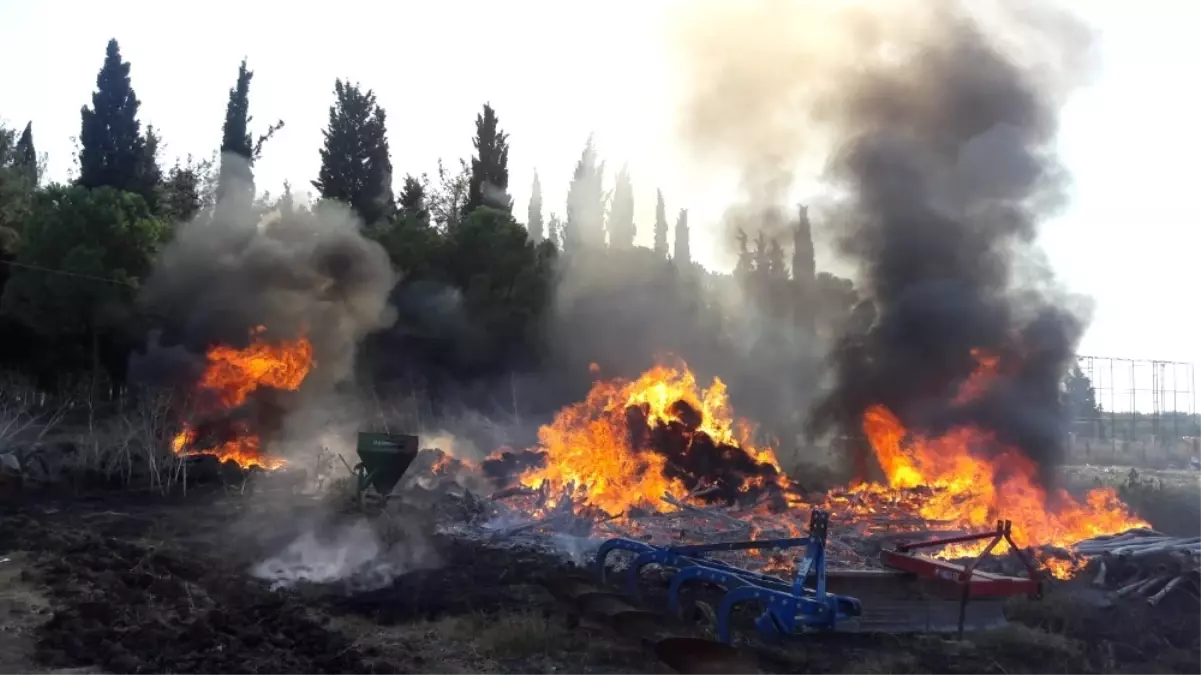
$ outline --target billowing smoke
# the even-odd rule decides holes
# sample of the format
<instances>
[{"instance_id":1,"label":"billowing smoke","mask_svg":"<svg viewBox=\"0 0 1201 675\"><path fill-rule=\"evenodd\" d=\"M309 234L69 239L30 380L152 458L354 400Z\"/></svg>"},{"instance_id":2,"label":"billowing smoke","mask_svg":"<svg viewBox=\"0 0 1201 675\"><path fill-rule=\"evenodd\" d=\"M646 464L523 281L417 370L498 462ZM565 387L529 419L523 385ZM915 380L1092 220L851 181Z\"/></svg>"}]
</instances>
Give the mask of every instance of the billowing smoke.
<instances>
[{"instance_id":1,"label":"billowing smoke","mask_svg":"<svg viewBox=\"0 0 1201 675\"><path fill-rule=\"evenodd\" d=\"M178 225L172 241L164 248L139 300L161 327L144 354L135 356L131 363L131 379L144 383L185 386L194 382L206 365L205 350L217 344L246 347L253 329L262 326L261 339L289 341L303 336L311 343L314 366L305 379L299 396L273 402L283 407L284 421L314 396L324 395L353 374L356 347L369 332L389 325L395 318L387 297L397 280L384 249L361 234L358 221L348 210L336 204L322 203L315 208L260 214L243 204L225 203L189 222Z\"/></svg>"},{"instance_id":2,"label":"billowing smoke","mask_svg":"<svg viewBox=\"0 0 1201 675\"><path fill-rule=\"evenodd\" d=\"M699 150L745 160L748 177L767 176L761 187L790 181L789 162L782 163L775 183L765 168L778 156L818 155L827 158L820 178L833 197L824 214L839 251L857 267L859 284L869 297L835 350L833 388L812 411L812 431L857 434L864 409L877 402L888 406L912 427L929 430L970 421L1023 450L1047 469L1059 459L1063 427L1058 388L1083 328L1083 317L1055 293L1052 279L1033 249L1037 225L1063 206L1066 177L1054 150L1058 109L1067 93L1087 75L1090 34L1081 24L1046 3L964 3L956 2L822 3L791 0L784 2L702 4L687 30L707 49L694 55L715 80L692 101L692 124L684 127ZM999 376L984 394L963 405L954 403L956 388L976 366L973 349L1000 355Z\"/></svg>"}]
</instances>

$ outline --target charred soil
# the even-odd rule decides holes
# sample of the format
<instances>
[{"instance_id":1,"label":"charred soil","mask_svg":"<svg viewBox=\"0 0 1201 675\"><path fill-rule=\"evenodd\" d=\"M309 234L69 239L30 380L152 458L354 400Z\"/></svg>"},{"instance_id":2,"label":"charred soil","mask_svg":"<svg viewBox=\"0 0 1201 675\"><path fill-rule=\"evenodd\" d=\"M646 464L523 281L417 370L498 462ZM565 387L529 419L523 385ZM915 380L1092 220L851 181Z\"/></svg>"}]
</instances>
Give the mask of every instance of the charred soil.
<instances>
[{"instance_id":1,"label":"charred soil","mask_svg":"<svg viewBox=\"0 0 1201 675\"><path fill-rule=\"evenodd\" d=\"M0 559L22 588L24 663L15 662L16 651L4 654L4 670L94 667L110 672L660 672L652 650L606 626L569 621L546 586L551 580L578 573L557 557L525 549L489 546L485 542L431 536L441 562L437 567L404 574L382 589L356 592L337 585L306 585L276 591L247 573L253 564L293 535L279 528L255 528L254 500L222 491L170 500L113 495L70 499L21 491L0 496ZM783 648L748 648L765 672L1201 672L1197 612L1131 605L1100 609L1054 593L1040 603L1016 603L1011 626L957 640L879 635L814 635ZM284 505L290 519L304 520L299 505Z\"/></svg>"},{"instance_id":2,"label":"charred soil","mask_svg":"<svg viewBox=\"0 0 1201 675\"><path fill-rule=\"evenodd\" d=\"M5 672L91 667L107 672L526 672L556 669L580 672L647 672L654 664L644 652L605 635L570 629L558 616L542 582L564 566L555 558L537 553L489 549L481 545L434 537L442 566L402 575L382 590L354 591L340 585L302 585L277 591L248 573L253 563L280 548L292 534L249 532L246 500L219 494L195 494L179 501L112 495L70 500L28 493L0 495L0 564L20 581L23 594L43 605L23 629L24 642L2 655Z\"/></svg>"}]
</instances>

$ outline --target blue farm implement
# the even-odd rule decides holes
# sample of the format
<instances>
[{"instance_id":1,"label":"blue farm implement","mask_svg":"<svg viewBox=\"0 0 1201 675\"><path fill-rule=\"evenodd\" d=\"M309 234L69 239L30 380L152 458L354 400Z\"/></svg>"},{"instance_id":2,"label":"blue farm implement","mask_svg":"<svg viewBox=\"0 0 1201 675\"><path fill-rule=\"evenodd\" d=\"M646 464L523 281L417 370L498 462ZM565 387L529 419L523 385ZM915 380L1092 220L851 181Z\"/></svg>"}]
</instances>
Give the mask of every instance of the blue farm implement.
<instances>
[{"instance_id":1,"label":"blue farm implement","mask_svg":"<svg viewBox=\"0 0 1201 675\"><path fill-rule=\"evenodd\" d=\"M594 562L602 587L608 575L608 559L614 551L627 551L635 556L624 572L623 591L630 599L640 599L642 570L654 564L670 572L666 601L671 615L680 614L682 590L691 582L717 586L725 590L713 614L718 639L727 644L733 639L732 619L738 606L755 603L760 611L754 622L754 630L765 642L812 630L903 633L908 632L962 632L967 628L985 628L1005 623L1000 601L1015 595L1039 596L1041 588L1036 569L1012 541L1010 522L998 522L995 531L901 545L881 553L882 570L827 570L826 549L829 516L825 511L812 511L808 536L694 545L658 546L626 538L610 539L601 545ZM783 550L804 548L791 580L745 569L711 557L718 552ZM1029 578L989 574L976 570L981 560L1005 541L1026 565ZM991 539L984 552L964 566L917 555L917 550Z\"/></svg>"},{"instance_id":2,"label":"blue farm implement","mask_svg":"<svg viewBox=\"0 0 1201 675\"><path fill-rule=\"evenodd\" d=\"M679 613L681 589L689 582L706 582L727 589L715 613L719 640L729 643L731 639L731 618L736 607L743 603L757 602L763 611L755 621L755 629L763 639L774 639L808 629L836 629L840 623L860 615L862 610L858 598L827 592L826 546L828 526L828 513L815 509L811 514L809 535L805 537L757 540L684 546L656 546L626 538L610 539L602 544L596 556L596 568L603 584L605 580L607 559L611 552L620 550L633 553L636 557L627 569L624 587L628 595L638 598L641 571L644 567L654 564L675 570L668 589L669 612ZM737 567L707 556L712 553L753 550L781 550L801 547L807 549L791 581Z\"/></svg>"}]
</instances>

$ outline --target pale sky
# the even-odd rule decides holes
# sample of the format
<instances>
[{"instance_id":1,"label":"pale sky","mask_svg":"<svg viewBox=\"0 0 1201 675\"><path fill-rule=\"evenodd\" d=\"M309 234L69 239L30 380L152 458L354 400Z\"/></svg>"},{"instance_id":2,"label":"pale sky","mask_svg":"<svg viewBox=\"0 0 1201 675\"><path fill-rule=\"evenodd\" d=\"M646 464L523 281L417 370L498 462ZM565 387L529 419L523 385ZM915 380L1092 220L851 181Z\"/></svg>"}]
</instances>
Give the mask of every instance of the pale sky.
<instances>
[{"instance_id":1,"label":"pale sky","mask_svg":"<svg viewBox=\"0 0 1201 675\"><path fill-rule=\"evenodd\" d=\"M694 229L693 254L703 262L715 261L714 248L702 233L719 217L728 199L686 164L673 141L673 90L659 23L670 0L507 0L445 0L309 4L263 1L183 3L122 1L0 0L0 119L19 128L32 119L37 148L49 154L49 179L66 179L80 122L79 108L89 100L109 37L118 38L142 106L141 120L156 125L164 140L163 164L190 153L207 158L219 144L226 97L243 55L255 73L250 100L257 132L281 117L288 125L270 141L256 169L258 187L277 193L285 178L302 191L318 171L318 151L336 76L373 88L387 113L395 173L432 173L439 156L451 163L470 154L474 118L484 100L492 102L511 141L510 180L517 216L523 222L533 170L541 176L546 211L563 213L569 176L590 131L612 170L628 162L634 180L640 241L649 242L656 187L664 190L669 214L687 206ZM1069 213L1044 227L1043 244L1062 283L1096 303L1093 321L1080 349L1083 354L1201 362L1201 19L1201 3L1184 0L1078 0L1080 13L1100 31L1102 70L1095 83L1072 99L1062 113L1061 150L1076 181Z\"/></svg>"}]
</instances>

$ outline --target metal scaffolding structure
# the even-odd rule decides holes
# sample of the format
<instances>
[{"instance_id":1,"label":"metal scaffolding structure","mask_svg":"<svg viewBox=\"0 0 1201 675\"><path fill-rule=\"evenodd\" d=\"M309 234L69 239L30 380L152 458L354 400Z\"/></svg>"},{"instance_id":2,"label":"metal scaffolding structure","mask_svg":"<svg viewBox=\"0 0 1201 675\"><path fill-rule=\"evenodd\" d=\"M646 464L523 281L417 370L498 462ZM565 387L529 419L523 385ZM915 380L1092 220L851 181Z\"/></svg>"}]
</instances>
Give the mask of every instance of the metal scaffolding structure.
<instances>
[{"instance_id":1,"label":"metal scaffolding structure","mask_svg":"<svg viewBox=\"0 0 1201 675\"><path fill-rule=\"evenodd\" d=\"M1084 448L1087 455L1096 450L1106 449L1115 456L1139 453L1143 455L1167 453L1174 460L1196 455L1201 435L1201 423L1198 416L1194 365L1190 363L1158 360L1142 360L1081 355L1077 358L1081 370L1091 383L1096 407L1081 409L1073 423L1073 446Z\"/></svg>"}]
</instances>

